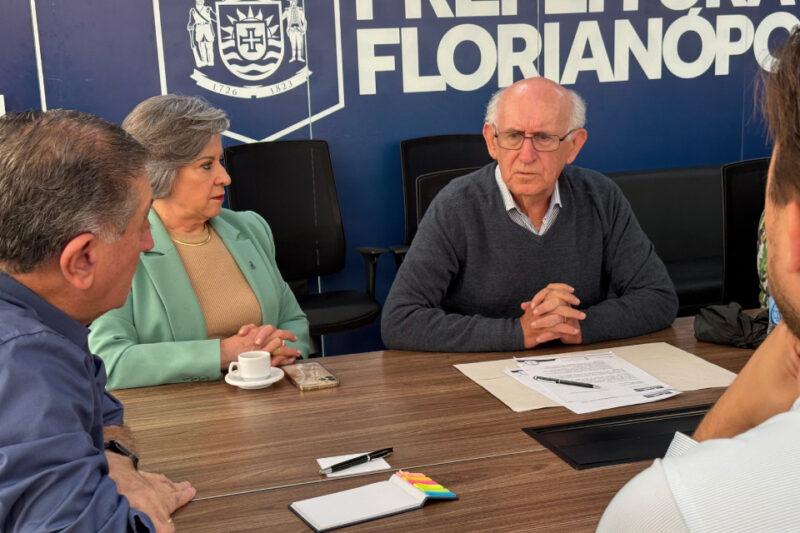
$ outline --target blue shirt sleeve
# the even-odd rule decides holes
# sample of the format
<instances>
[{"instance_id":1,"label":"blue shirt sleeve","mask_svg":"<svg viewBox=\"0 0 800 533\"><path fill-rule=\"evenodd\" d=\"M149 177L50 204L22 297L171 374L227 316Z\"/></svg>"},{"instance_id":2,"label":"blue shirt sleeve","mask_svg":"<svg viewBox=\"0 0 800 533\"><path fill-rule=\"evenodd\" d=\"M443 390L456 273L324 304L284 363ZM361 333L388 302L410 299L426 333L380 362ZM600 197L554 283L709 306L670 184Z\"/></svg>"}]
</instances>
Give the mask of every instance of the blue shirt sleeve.
<instances>
[{"instance_id":1,"label":"blue shirt sleeve","mask_svg":"<svg viewBox=\"0 0 800 533\"><path fill-rule=\"evenodd\" d=\"M128 500L117 492L115 484L108 475L108 466L103 449L102 431L104 420L121 422L121 406L113 397L107 396L97 375L102 370L90 355L64 338L52 332L43 331L18 336L0 343L0 475L0 530L9 532L26 531L154 531L153 525L146 515L130 507Z\"/></svg>"},{"instance_id":2,"label":"blue shirt sleeve","mask_svg":"<svg viewBox=\"0 0 800 533\"><path fill-rule=\"evenodd\" d=\"M98 357L93 355L92 357L95 369L95 381L99 389L102 390L103 398L103 426L123 425L123 405L117 398L105 390L107 382L107 376L104 365L103 360Z\"/></svg>"}]
</instances>

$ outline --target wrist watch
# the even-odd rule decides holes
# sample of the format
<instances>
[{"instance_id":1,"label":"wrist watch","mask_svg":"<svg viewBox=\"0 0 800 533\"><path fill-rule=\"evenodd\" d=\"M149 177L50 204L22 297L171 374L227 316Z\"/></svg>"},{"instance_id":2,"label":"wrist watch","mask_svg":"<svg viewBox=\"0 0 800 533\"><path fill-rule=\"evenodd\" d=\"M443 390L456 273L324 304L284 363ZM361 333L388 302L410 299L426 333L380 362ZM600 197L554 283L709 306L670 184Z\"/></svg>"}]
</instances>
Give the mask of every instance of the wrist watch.
<instances>
[{"instance_id":1,"label":"wrist watch","mask_svg":"<svg viewBox=\"0 0 800 533\"><path fill-rule=\"evenodd\" d=\"M118 454L128 457L131 461L133 465L134 469L138 469L139 458L136 454L120 442L116 440L110 440L104 443L104 449L112 452Z\"/></svg>"}]
</instances>

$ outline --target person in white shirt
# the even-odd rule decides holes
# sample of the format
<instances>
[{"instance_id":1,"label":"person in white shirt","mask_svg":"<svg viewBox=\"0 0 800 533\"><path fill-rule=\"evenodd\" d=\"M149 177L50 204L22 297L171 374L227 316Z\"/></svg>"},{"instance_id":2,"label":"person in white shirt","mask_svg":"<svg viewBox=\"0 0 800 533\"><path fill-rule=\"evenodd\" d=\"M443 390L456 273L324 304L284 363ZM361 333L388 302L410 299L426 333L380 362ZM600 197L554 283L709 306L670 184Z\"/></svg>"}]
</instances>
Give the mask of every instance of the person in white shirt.
<instances>
[{"instance_id":1,"label":"person in white shirt","mask_svg":"<svg viewBox=\"0 0 800 533\"><path fill-rule=\"evenodd\" d=\"M796 27L775 56L776 60L765 84L765 108L774 147L769 171L765 206L766 234L769 251L767 266L771 292L784 319L753 355L732 384L703 420L692 438L677 433L666 456L635 477L616 494L603 515L597 528L599 532L659 531L682 531L723 532L744 531L775 532L800 531L800 506L797 502L797 491L800 486L800 318L800 28Z\"/></svg>"}]
</instances>

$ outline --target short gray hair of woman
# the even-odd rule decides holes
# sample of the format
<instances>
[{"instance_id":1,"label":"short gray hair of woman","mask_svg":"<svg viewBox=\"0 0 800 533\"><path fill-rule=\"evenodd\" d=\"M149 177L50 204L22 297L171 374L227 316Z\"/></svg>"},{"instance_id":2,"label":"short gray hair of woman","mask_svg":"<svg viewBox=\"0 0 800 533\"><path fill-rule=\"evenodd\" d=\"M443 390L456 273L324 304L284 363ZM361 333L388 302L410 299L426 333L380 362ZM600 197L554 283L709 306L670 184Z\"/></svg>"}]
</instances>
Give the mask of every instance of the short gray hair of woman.
<instances>
[{"instance_id":1,"label":"short gray hair of woman","mask_svg":"<svg viewBox=\"0 0 800 533\"><path fill-rule=\"evenodd\" d=\"M572 130L584 127L586 122L586 104L582 97L577 92L564 88L571 101L572 107L568 129ZM484 123L492 125L496 123L497 109L500 98L509 87L505 87L495 92L487 103Z\"/></svg>"},{"instance_id":2,"label":"short gray hair of woman","mask_svg":"<svg viewBox=\"0 0 800 533\"><path fill-rule=\"evenodd\" d=\"M123 121L122 128L128 132L149 151L147 169L153 191L154 199L164 198L170 195L178 169L194 161L213 136L224 132L229 126L229 121L224 111L214 107L201 97L166 94L152 97L138 104Z\"/></svg>"}]
</instances>

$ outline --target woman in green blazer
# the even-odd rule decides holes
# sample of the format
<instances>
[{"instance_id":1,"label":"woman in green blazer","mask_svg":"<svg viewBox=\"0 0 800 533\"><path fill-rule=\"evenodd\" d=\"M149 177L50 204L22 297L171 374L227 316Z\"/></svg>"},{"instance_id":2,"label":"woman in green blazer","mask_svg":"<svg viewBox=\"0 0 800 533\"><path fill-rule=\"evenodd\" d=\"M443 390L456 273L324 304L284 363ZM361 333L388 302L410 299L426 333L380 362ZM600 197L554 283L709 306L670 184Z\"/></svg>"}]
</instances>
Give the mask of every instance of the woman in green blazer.
<instances>
[{"instance_id":1,"label":"woman in green blazer","mask_svg":"<svg viewBox=\"0 0 800 533\"><path fill-rule=\"evenodd\" d=\"M291 290L281 276L276 265L274 245L269 225L257 214L250 212L239 213L221 208L225 186L231 182L222 164L221 132L229 127L225 114L200 98L166 95L149 98L137 106L125 120L122 126L150 151L149 175L155 198L149 216L155 246L142 255L125 305L98 318L91 326L89 348L105 361L109 389L134 387L186 381L216 380L240 352L258 349L272 352L273 365L290 364L299 356L307 356L310 347L308 323Z\"/></svg>"}]
</instances>

